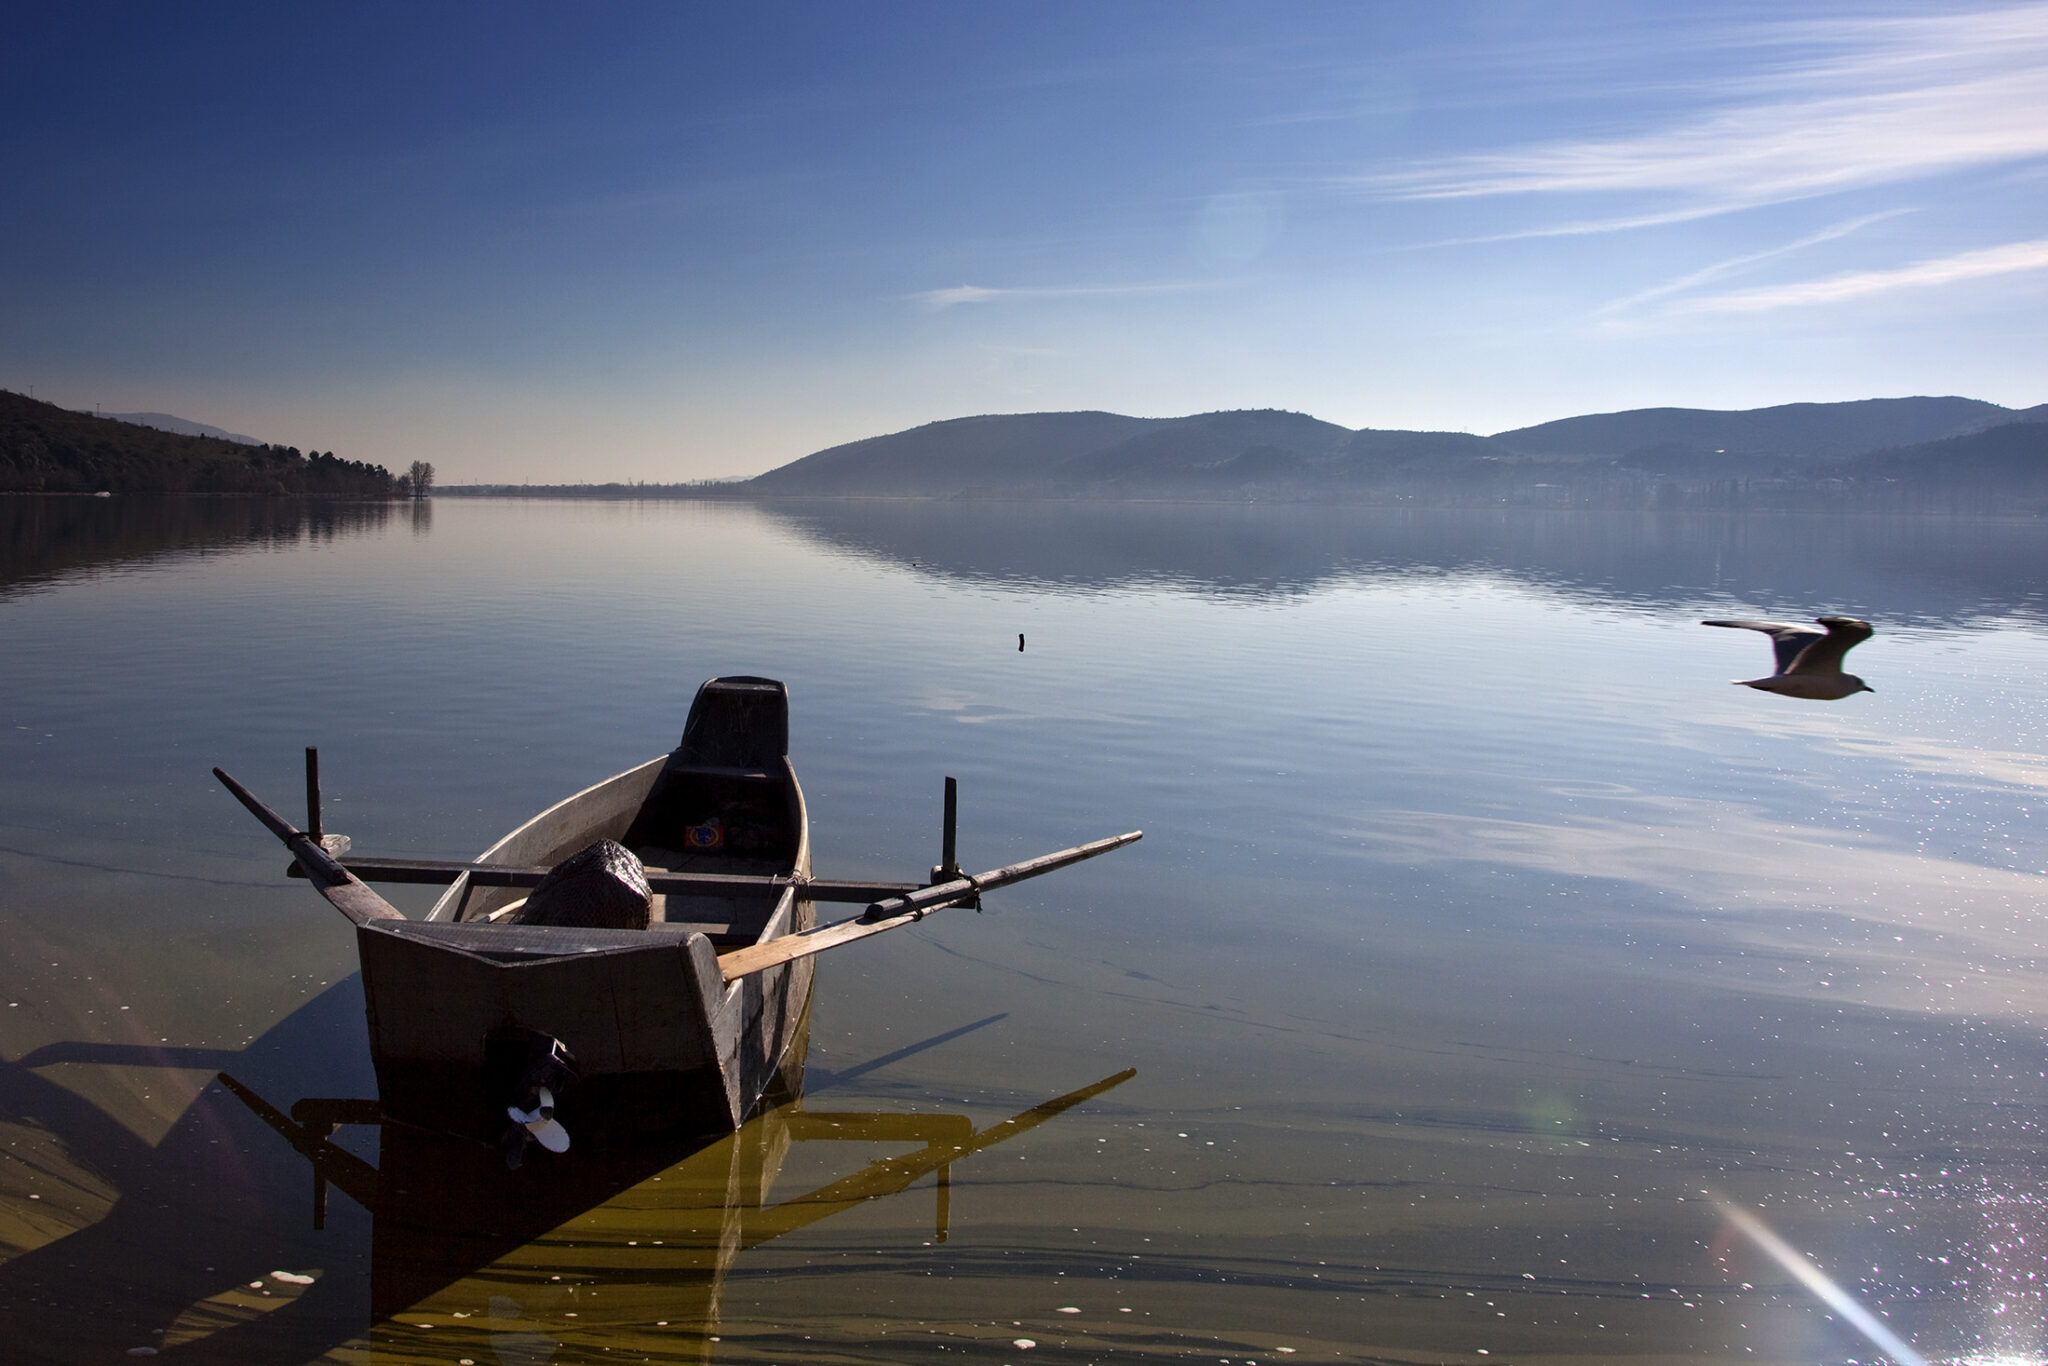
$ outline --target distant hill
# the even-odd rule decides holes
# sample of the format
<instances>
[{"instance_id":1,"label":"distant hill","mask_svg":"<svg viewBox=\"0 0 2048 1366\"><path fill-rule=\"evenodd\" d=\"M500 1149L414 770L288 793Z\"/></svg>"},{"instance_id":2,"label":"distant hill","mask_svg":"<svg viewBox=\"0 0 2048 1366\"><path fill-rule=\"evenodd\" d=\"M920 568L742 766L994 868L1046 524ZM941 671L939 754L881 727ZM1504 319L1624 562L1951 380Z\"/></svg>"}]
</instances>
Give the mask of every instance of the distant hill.
<instances>
[{"instance_id":1,"label":"distant hill","mask_svg":"<svg viewBox=\"0 0 2048 1366\"><path fill-rule=\"evenodd\" d=\"M1514 457L1487 439L1462 433L1354 431L1306 415L1276 410L1241 410L1167 419L1144 419L1097 412L991 415L945 421L830 448L735 486L741 491L772 494L961 496L979 493L1083 494L1116 497L1185 493L1227 496L1258 487L1368 482L1394 475L1445 475Z\"/></svg>"},{"instance_id":2,"label":"distant hill","mask_svg":"<svg viewBox=\"0 0 2048 1366\"><path fill-rule=\"evenodd\" d=\"M1779 456L1800 459L1843 459L1886 447L1915 444L1964 434L2016 419L2013 411L1988 402L1958 397L1914 397L1831 403L1803 403L1739 411L1655 408L1569 418L1495 434L1493 440L1517 453L1558 458L1618 458L1653 449L1750 456Z\"/></svg>"},{"instance_id":3,"label":"distant hill","mask_svg":"<svg viewBox=\"0 0 2048 1366\"><path fill-rule=\"evenodd\" d=\"M1463 433L1366 430L1354 431L1304 415L1274 409L1213 413L1163 421L1112 447L1064 462L1053 471L1063 486L1095 495L1256 494L1324 488L1342 490L1426 480L1466 482L1496 477L1513 457L1487 438Z\"/></svg>"},{"instance_id":4,"label":"distant hill","mask_svg":"<svg viewBox=\"0 0 2048 1366\"><path fill-rule=\"evenodd\" d=\"M1874 452L1845 463L1841 472L1851 478L1889 481L1922 493L1996 492L2017 496L2048 495L2048 412L2031 408L2028 413L2042 413L2039 420L2009 423L1967 435Z\"/></svg>"},{"instance_id":5,"label":"distant hill","mask_svg":"<svg viewBox=\"0 0 2048 1366\"><path fill-rule=\"evenodd\" d=\"M1220 412L1158 421L1112 446L1062 462L1057 471L1063 482L1144 484L1158 478L1181 478L1193 475L1228 479L1239 477L1264 478L1332 464L1339 457L1351 434L1347 429L1300 414L1274 410Z\"/></svg>"},{"instance_id":6,"label":"distant hill","mask_svg":"<svg viewBox=\"0 0 2048 1366\"><path fill-rule=\"evenodd\" d=\"M169 414L150 412L134 413L100 413L100 417L183 435L211 437L243 445L265 445L256 438L227 431L223 429Z\"/></svg>"},{"instance_id":7,"label":"distant hill","mask_svg":"<svg viewBox=\"0 0 2048 1366\"><path fill-rule=\"evenodd\" d=\"M118 420L77 413L10 392L0 390L0 492L227 493L328 497L390 497L395 480L384 468L319 452L301 453L297 448L246 444L217 437L178 434Z\"/></svg>"},{"instance_id":8,"label":"distant hill","mask_svg":"<svg viewBox=\"0 0 2048 1366\"><path fill-rule=\"evenodd\" d=\"M910 430L828 448L741 484L752 491L816 494L950 494L978 488L1006 488L1043 481L1059 464L1105 450L1157 422L1096 411L971 417L937 422Z\"/></svg>"},{"instance_id":9,"label":"distant hill","mask_svg":"<svg viewBox=\"0 0 2048 1366\"><path fill-rule=\"evenodd\" d=\"M1166 419L1138 419L1100 412L992 415L945 421L824 450L733 487L745 494L956 497L981 495L1108 499L1164 497L1214 500L1347 498L1642 504L1706 499L1769 500L1792 506L1816 498L1840 500L1848 489L1895 494L1907 469L1913 488L1934 487L1947 463L1982 480L2020 478L2021 456L2002 464L1986 452L2008 450L2001 441L1934 450L1935 444L2002 430L2048 414L2048 406L2018 411L1966 397L1916 397L1732 411L1666 408L1577 417L1496 434L1348 429L1302 414L1275 410L1229 411Z\"/></svg>"}]
</instances>

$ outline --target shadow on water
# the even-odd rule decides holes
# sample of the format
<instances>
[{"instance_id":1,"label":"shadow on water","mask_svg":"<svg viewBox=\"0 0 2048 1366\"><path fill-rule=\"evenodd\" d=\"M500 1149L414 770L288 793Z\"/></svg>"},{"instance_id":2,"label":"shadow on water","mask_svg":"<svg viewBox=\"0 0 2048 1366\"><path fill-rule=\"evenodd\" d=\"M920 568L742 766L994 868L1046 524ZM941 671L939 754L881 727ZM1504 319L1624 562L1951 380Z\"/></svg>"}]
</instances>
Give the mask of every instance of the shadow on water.
<instances>
[{"instance_id":1,"label":"shadow on water","mask_svg":"<svg viewBox=\"0 0 2048 1366\"><path fill-rule=\"evenodd\" d=\"M856 1065L833 1072L811 1071L805 1089L812 1094L848 1083L877 1070L987 1027L1008 1018L1008 1011L995 1014L892 1051Z\"/></svg>"},{"instance_id":2,"label":"shadow on water","mask_svg":"<svg viewBox=\"0 0 2048 1366\"><path fill-rule=\"evenodd\" d=\"M53 1044L0 1070L0 1105L62 1136L76 1170L118 1192L105 1218L0 1266L0 1310L37 1363L145 1353L169 1360L266 1363L365 1350L378 1362L594 1360L607 1353L654 1360L710 1360L716 1349L723 1281L739 1254L937 1175L934 1241L946 1241L952 1165L1023 1133L1136 1075L1128 1069L979 1129L968 1115L820 1112L803 1104L807 1019L761 1111L735 1134L604 1148L586 1144L558 1158L535 1151L513 1169L496 1146L383 1120L377 1101L304 1099L283 1110L264 1097L303 1085L307 1055L360 1028L361 984L352 978L303 1008L243 1053ZM231 1063L153 1150L32 1069L61 1061L189 1067ZM801 1194L774 1198L771 1189L796 1143L914 1144ZM979 1021L837 1074L841 1080L986 1026ZM319 1079L373 1089L365 1058L351 1066L310 1068ZM375 1160L358 1154L365 1133L375 1133Z\"/></svg>"},{"instance_id":3,"label":"shadow on water","mask_svg":"<svg viewBox=\"0 0 2048 1366\"><path fill-rule=\"evenodd\" d=\"M270 1320L265 1336L295 1340L306 1333L308 1318L329 1320L313 1332L347 1331L347 1314L338 1312L359 1286L362 1269L306 1235L283 1229L277 1214L304 1191L293 1154L273 1152L239 1104L220 1087L207 1087L155 1146L36 1069L64 1063L184 1069L220 1067L223 1053L241 1074L280 1088L311 1075L337 1086L375 1085L360 1036L363 1005L359 979L351 978L327 990L242 1051L137 1048L58 1042L0 1068L0 1121L45 1141L26 1161L31 1197L11 1191L0 1203L13 1243L31 1247L0 1266L0 1317L11 1327L10 1360L64 1362L114 1358L168 1341L172 1327ZM263 1294L272 1272L313 1273L328 1298Z\"/></svg>"},{"instance_id":4,"label":"shadow on water","mask_svg":"<svg viewBox=\"0 0 2048 1366\"><path fill-rule=\"evenodd\" d=\"M137 564L204 553L296 545L378 530L408 513L393 503L217 496L131 495L109 498L70 496L0 495L0 597L70 578ZM422 501L409 507L416 531L431 527L431 505Z\"/></svg>"},{"instance_id":5,"label":"shadow on water","mask_svg":"<svg viewBox=\"0 0 2048 1366\"><path fill-rule=\"evenodd\" d=\"M509 1169L498 1151L458 1138L394 1124L381 1125L376 1165L334 1145L326 1135L337 1114L374 1121L375 1106L364 1102L301 1101L288 1116L224 1077L277 1133L312 1161L315 1219L320 1220L329 1183L373 1214L370 1342L382 1362L445 1362L451 1351L476 1358L591 1359L604 1352L657 1360L712 1358L724 1280L739 1254L873 1200L897 1194L927 1174L937 1174L934 1240L947 1238L951 1165L1028 1130L1131 1077L1127 1070L978 1130L967 1115L809 1112L789 1089L739 1131L704 1141L622 1147ZM910 1152L877 1160L804 1194L774 1200L771 1190L793 1145L811 1141L918 1145Z\"/></svg>"},{"instance_id":6,"label":"shadow on water","mask_svg":"<svg viewBox=\"0 0 2048 1366\"><path fill-rule=\"evenodd\" d=\"M1944 624L1979 616L2048 617L2048 542L2037 520L1855 515L1762 515L1513 509L1493 511L1287 505L1113 504L891 500L763 502L763 511L826 547L952 579L1072 591L1167 587L1247 599L1296 597L1338 582L1471 575L1514 580L1600 605L1668 609L1731 600L1881 611L1890 622Z\"/></svg>"}]
</instances>

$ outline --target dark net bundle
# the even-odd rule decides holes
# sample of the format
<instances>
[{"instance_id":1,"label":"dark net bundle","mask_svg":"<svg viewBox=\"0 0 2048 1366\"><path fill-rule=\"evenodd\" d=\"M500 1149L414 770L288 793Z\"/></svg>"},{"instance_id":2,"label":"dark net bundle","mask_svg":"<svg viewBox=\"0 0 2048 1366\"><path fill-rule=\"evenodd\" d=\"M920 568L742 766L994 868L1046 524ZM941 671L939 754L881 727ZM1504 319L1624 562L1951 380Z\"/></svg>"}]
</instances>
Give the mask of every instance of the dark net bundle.
<instances>
[{"instance_id":1,"label":"dark net bundle","mask_svg":"<svg viewBox=\"0 0 2048 1366\"><path fill-rule=\"evenodd\" d=\"M512 919L521 924L588 928L647 929L651 919L651 894L641 861L630 851L613 840L600 839L553 867Z\"/></svg>"}]
</instances>

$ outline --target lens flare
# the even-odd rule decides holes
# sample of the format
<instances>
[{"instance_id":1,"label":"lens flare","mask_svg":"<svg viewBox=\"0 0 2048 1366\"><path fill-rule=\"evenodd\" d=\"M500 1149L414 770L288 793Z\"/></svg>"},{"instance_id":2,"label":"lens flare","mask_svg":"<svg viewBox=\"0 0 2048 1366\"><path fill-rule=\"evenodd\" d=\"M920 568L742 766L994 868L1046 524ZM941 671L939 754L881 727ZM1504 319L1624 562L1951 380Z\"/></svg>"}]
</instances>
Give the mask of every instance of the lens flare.
<instances>
[{"instance_id":1,"label":"lens flare","mask_svg":"<svg viewBox=\"0 0 2048 1366\"><path fill-rule=\"evenodd\" d=\"M1901 1366L1930 1366L1928 1360L1906 1343L1830 1278L1749 1211L1724 1200L1717 1200L1717 1205L1728 1221L1816 1296Z\"/></svg>"}]
</instances>

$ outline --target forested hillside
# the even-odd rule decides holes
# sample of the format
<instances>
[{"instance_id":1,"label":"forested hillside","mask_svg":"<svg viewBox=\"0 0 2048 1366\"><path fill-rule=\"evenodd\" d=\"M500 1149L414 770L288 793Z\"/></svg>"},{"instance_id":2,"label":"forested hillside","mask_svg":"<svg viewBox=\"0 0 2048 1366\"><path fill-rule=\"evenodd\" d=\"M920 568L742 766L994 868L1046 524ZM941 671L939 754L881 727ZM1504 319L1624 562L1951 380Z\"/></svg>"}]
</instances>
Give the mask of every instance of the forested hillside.
<instances>
[{"instance_id":1,"label":"forested hillside","mask_svg":"<svg viewBox=\"0 0 2048 1366\"><path fill-rule=\"evenodd\" d=\"M0 391L0 492L224 493L319 497L379 498L393 495L394 477L381 466L278 445L247 445L213 437L189 436L76 412L7 391Z\"/></svg>"}]
</instances>

